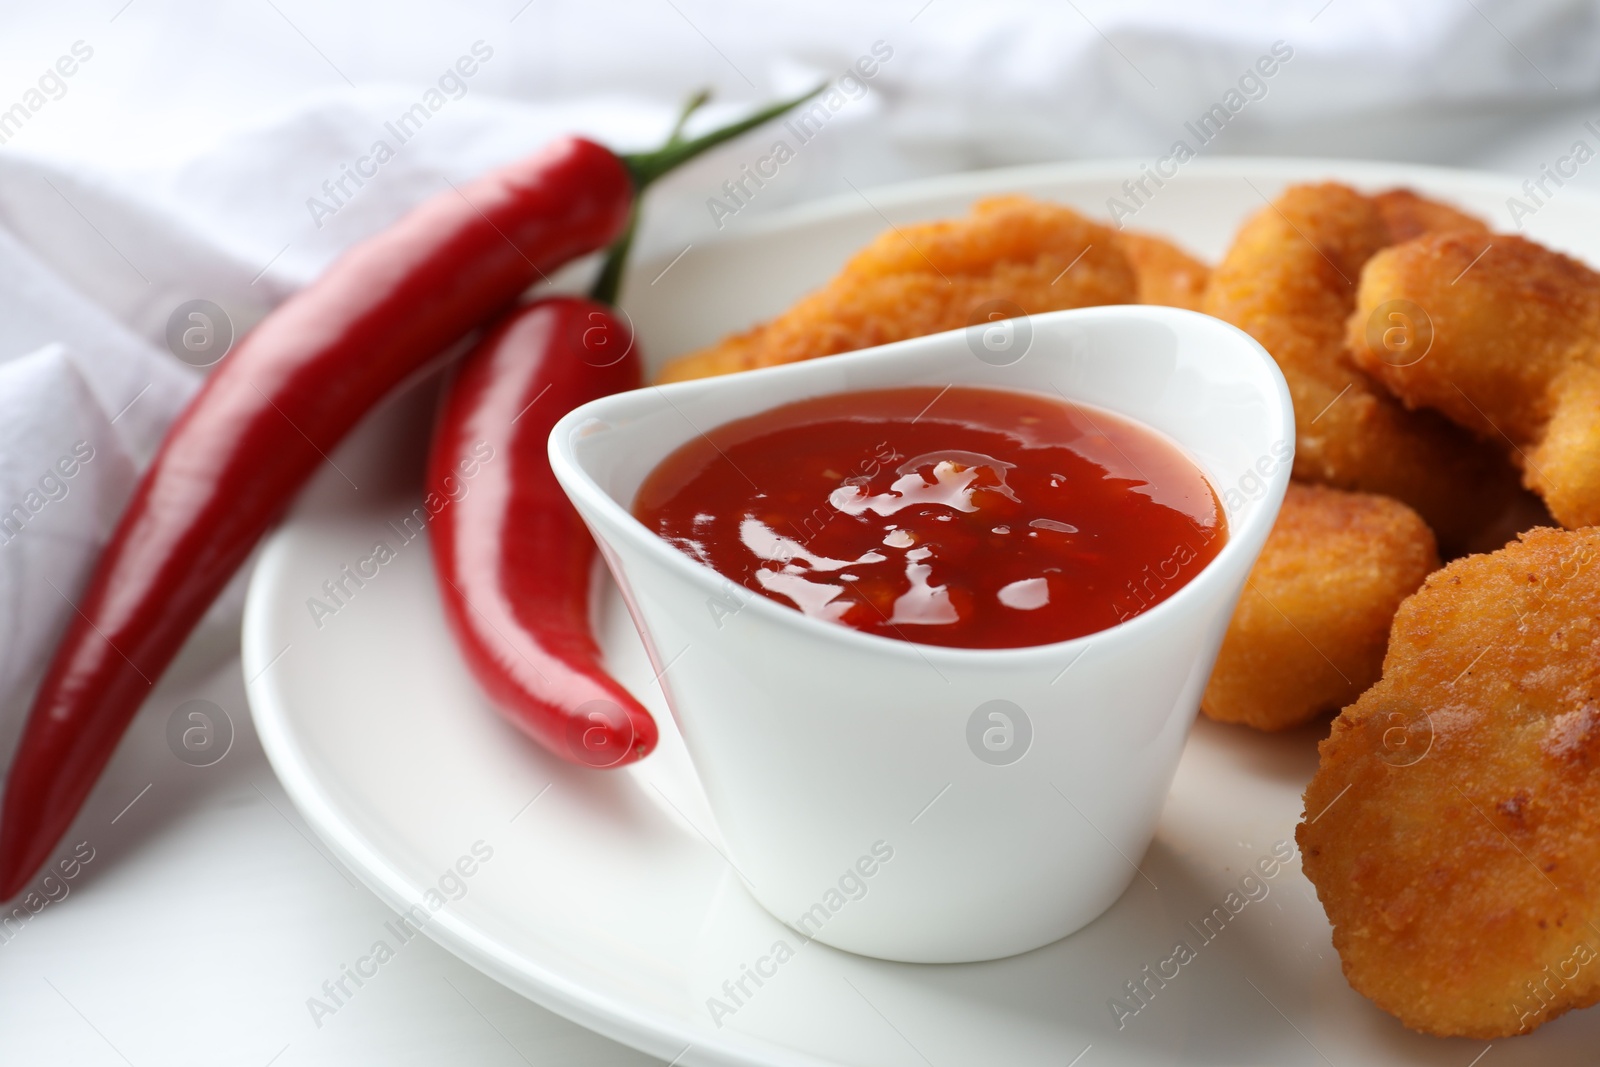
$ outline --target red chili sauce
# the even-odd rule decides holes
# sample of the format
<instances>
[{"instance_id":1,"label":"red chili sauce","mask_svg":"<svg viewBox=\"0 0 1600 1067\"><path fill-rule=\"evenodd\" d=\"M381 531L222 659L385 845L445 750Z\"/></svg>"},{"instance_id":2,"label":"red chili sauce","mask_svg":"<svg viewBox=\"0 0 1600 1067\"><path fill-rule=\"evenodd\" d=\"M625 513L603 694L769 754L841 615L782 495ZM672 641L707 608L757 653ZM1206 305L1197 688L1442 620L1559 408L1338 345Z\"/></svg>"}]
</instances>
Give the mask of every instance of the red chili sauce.
<instances>
[{"instance_id":1,"label":"red chili sauce","mask_svg":"<svg viewBox=\"0 0 1600 1067\"><path fill-rule=\"evenodd\" d=\"M819 396L719 426L670 453L645 479L634 504L636 517L670 544L736 582L816 618L911 642L974 648L1021 647L1065 640L1114 626L1174 594L1218 554L1227 537L1218 497L1197 466L1166 438L1127 418L1044 395L966 387L915 387Z\"/></svg>"}]
</instances>

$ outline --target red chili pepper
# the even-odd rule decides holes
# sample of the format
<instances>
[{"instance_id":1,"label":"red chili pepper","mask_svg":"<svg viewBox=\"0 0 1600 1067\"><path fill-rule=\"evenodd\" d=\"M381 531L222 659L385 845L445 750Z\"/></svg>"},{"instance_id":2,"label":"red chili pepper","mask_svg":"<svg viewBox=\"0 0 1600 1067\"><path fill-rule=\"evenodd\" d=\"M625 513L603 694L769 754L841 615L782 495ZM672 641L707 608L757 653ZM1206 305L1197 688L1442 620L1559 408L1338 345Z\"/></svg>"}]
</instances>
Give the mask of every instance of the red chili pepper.
<instances>
[{"instance_id":1,"label":"red chili pepper","mask_svg":"<svg viewBox=\"0 0 1600 1067\"><path fill-rule=\"evenodd\" d=\"M553 476L547 453L548 436L557 419L585 401L640 385L640 363L629 328L607 306L570 296L537 301L510 314L461 364L444 400L431 447L426 490L449 502L428 527L444 611L469 668L495 704L519 727L561 758L591 766L617 766L644 757L655 745L658 730L649 712L605 672L589 623L589 599L595 543Z\"/></svg>"},{"instance_id":2,"label":"red chili pepper","mask_svg":"<svg viewBox=\"0 0 1600 1067\"><path fill-rule=\"evenodd\" d=\"M597 546L549 468L547 440L553 425L569 410L591 399L640 385L642 371L631 330L603 303L558 296L513 311L461 362L446 392L431 447L425 490L440 500L451 500L429 527L444 613L466 663L491 700L517 726L562 759L594 767L620 766L649 754L658 739L656 724L648 711L604 670L589 621L590 576ZM633 223L613 246L594 287L595 298L613 301L635 229ZM704 92L689 102L660 155L668 158L680 147L683 124L706 99Z\"/></svg>"},{"instance_id":3,"label":"red chili pepper","mask_svg":"<svg viewBox=\"0 0 1600 1067\"><path fill-rule=\"evenodd\" d=\"M174 424L137 488L100 559L39 689L7 780L0 830L0 900L14 896L43 863L80 808L136 711L212 601L317 466L369 409L395 386L512 301L545 273L628 234L637 192L672 167L794 105L790 101L693 141L672 140L662 152L626 159L591 141L571 138L423 203L389 229L348 251L319 279L263 320L218 367Z\"/></svg>"}]
</instances>

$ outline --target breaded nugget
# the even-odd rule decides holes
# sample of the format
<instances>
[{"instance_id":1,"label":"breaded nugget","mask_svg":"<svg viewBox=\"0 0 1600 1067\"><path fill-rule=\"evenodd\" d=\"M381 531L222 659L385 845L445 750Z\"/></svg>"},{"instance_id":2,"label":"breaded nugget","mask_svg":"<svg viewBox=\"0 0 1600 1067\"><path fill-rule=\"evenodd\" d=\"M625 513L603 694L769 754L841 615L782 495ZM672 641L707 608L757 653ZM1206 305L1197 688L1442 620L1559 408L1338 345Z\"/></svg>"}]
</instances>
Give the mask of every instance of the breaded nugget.
<instances>
[{"instance_id":1,"label":"breaded nugget","mask_svg":"<svg viewBox=\"0 0 1600 1067\"><path fill-rule=\"evenodd\" d=\"M1138 303L1170 306L1201 311L1211 269L1177 245L1160 237L1135 231L1122 231L1117 234L1117 242L1127 256L1138 277Z\"/></svg>"},{"instance_id":2,"label":"breaded nugget","mask_svg":"<svg viewBox=\"0 0 1600 1067\"><path fill-rule=\"evenodd\" d=\"M1434 536L1418 514L1392 498L1291 483L1276 522L1232 618L1200 709L1210 718L1271 731L1291 728L1346 706L1379 677L1391 622L1398 606L1439 565Z\"/></svg>"},{"instance_id":3,"label":"breaded nugget","mask_svg":"<svg viewBox=\"0 0 1600 1067\"><path fill-rule=\"evenodd\" d=\"M969 217L902 226L886 231L853 257L837 276L769 322L670 362L659 377L663 381L681 380L798 361L968 326L987 303L1003 302L1029 314L1075 307L1135 302L1139 295L1138 280L1116 232L1064 206L1012 196L980 200Z\"/></svg>"},{"instance_id":4,"label":"breaded nugget","mask_svg":"<svg viewBox=\"0 0 1600 1067\"><path fill-rule=\"evenodd\" d=\"M1371 199L1377 207L1388 232L1387 244L1399 244L1429 232L1462 231L1488 232L1488 227L1479 219L1449 205L1423 197L1409 189L1397 188L1374 195Z\"/></svg>"},{"instance_id":5,"label":"breaded nugget","mask_svg":"<svg viewBox=\"0 0 1600 1067\"><path fill-rule=\"evenodd\" d=\"M1347 327L1353 359L1411 406L1435 409L1484 438L1506 448L1522 467L1525 484L1543 497L1555 518L1570 529L1600 523L1600 333L1600 275L1575 260L1518 237L1466 232L1427 235L1377 254L1362 273L1357 305Z\"/></svg>"},{"instance_id":6,"label":"breaded nugget","mask_svg":"<svg viewBox=\"0 0 1600 1067\"><path fill-rule=\"evenodd\" d=\"M1447 548L1457 546L1500 511L1515 490L1515 474L1502 455L1432 412L1410 412L1378 383L1354 365L1345 346L1345 324L1353 309L1362 265L1390 241L1390 223L1376 201L1345 186L1330 184L1294 186L1243 226L1231 249L1213 272L1204 310L1251 333L1275 357L1287 380L1298 424L1294 475L1301 480L1396 497L1420 512ZM1425 214L1412 199L1390 198L1395 225L1416 225Z\"/></svg>"},{"instance_id":7,"label":"breaded nugget","mask_svg":"<svg viewBox=\"0 0 1600 1067\"><path fill-rule=\"evenodd\" d=\"M1349 984L1415 1030L1486 1039L1527 1032L1565 1011L1600 1001L1600 619L1600 528L1571 532L1537 528L1499 552L1463 558L1434 573L1396 615L1381 680L1336 719L1305 797L1305 819L1296 831L1306 873L1318 889Z\"/></svg>"},{"instance_id":8,"label":"breaded nugget","mask_svg":"<svg viewBox=\"0 0 1600 1067\"><path fill-rule=\"evenodd\" d=\"M1576 362L1559 376L1551 388L1553 412L1550 419L1526 457L1525 483L1545 500L1552 513L1569 529L1600 524L1600 367L1587 362Z\"/></svg>"}]
</instances>

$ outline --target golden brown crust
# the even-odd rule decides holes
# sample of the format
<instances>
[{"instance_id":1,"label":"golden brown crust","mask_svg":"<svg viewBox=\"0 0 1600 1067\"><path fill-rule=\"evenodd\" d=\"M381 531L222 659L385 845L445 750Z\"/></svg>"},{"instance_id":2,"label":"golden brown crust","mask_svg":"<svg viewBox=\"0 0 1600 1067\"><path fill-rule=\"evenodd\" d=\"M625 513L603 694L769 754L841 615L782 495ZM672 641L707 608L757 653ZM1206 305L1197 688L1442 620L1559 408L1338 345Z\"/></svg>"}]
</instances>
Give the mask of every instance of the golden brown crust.
<instances>
[{"instance_id":1,"label":"golden brown crust","mask_svg":"<svg viewBox=\"0 0 1600 1067\"><path fill-rule=\"evenodd\" d=\"M1501 551L1459 559L1431 576L1395 615L1382 679L1336 719L1305 797L1306 818L1297 831L1305 867L1333 924L1333 940L1350 984L1412 1028L1429 1033L1490 1039L1531 1030L1561 1013L1600 1001L1600 625L1592 606L1600 602L1600 531L1536 529Z\"/></svg>"},{"instance_id":2,"label":"golden brown crust","mask_svg":"<svg viewBox=\"0 0 1600 1067\"><path fill-rule=\"evenodd\" d=\"M1075 307L1135 302L1139 283L1115 232L1064 206L1013 196L981 200L966 218L900 226L882 234L850 260L838 275L771 321L670 362L659 377L666 382L804 360L968 326L984 304L1000 300L1029 314Z\"/></svg>"},{"instance_id":3,"label":"golden brown crust","mask_svg":"<svg viewBox=\"0 0 1600 1067\"><path fill-rule=\"evenodd\" d=\"M1514 491L1515 475L1499 451L1478 442L1433 412L1411 412L1351 361L1345 345L1346 323L1356 303L1356 284L1364 264L1389 242L1389 226L1375 201L1341 184L1295 186L1244 225L1228 253L1213 272L1204 310L1251 333L1275 357L1287 380L1297 419L1296 477L1305 481L1396 497L1416 509L1449 547L1459 544L1499 512Z\"/></svg>"},{"instance_id":4,"label":"golden brown crust","mask_svg":"<svg viewBox=\"0 0 1600 1067\"><path fill-rule=\"evenodd\" d=\"M1372 199L1378 209L1388 232L1388 244L1397 244L1431 232L1466 230L1487 233L1489 227L1479 219L1449 205L1423 197L1408 188L1396 188L1374 195Z\"/></svg>"},{"instance_id":5,"label":"golden brown crust","mask_svg":"<svg viewBox=\"0 0 1600 1067\"><path fill-rule=\"evenodd\" d=\"M1342 708L1378 679L1394 611L1439 564L1433 533L1413 510L1390 498L1293 483L1232 619L1200 708L1210 718L1270 731L1288 729Z\"/></svg>"},{"instance_id":6,"label":"golden brown crust","mask_svg":"<svg viewBox=\"0 0 1600 1067\"><path fill-rule=\"evenodd\" d=\"M1347 332L1353 360L1411 405L1434 408L1487 439L1504 434L1519 442L1531 440L1550 414L1548 388L1570 360L1587 345L1600 321L1600 277L1578 262L1519 237L1451 231L1427 236L1380 252L1365 268ZM1393 351L1385 328L1401 331L1391 335L1402 340L1408 331L1429 332L1424 352ZM1411 311L1414 322L1382 315L1382 307L1406 300L1426 316L1425 320ZM1397 306L1389 313L1404 315L1409 309Z\"/></svg>"},{"instance_id":7,"label":"golden brown crust","mask_svg":"<svg viewBox=\"0 0 1600 1067\"><path fill-rule=\"evenodd\" d=\"M1600 525L1600 368L1588 362L1573 362L1551 386L1554 411L1525 457L1525 483L1545 500L1552 514L1568 529Z\"/></svg>"},{"instance_id":8,"label":"golden brown crust","mask_svg":"<svg viewBox=\"0 0 1600 1067\"><path fill-rule=\"evenodd\" d=\"M1174 243L1155 235L1125 230L1116 235L1117 242L1128 258L1138 278L1138 303L1170 306L1201 311L1210 274L1210 267Z\"/></svg>"},{"instance_id":9,"label":"golden brown crust","mask_svg":"<svg viewBox=\"0 0 1600 1067\"><path fill-rule=\"evenodd\" d=\"M1554 516L1570 529L1600 522L1600 392L1593 367L1600 366L1600 275L1575 260L1516 236L1456 232L1428 235L1377 254L1363 271L1357 304L1347 327L1353 359L1412 407L1434 409L1508 451L1523 468L1525 483L1544 498ZM1403 330L1426 331L1426 343L1397 353L1384 326L1391 322Z\"/></svg>"}]
</instances>

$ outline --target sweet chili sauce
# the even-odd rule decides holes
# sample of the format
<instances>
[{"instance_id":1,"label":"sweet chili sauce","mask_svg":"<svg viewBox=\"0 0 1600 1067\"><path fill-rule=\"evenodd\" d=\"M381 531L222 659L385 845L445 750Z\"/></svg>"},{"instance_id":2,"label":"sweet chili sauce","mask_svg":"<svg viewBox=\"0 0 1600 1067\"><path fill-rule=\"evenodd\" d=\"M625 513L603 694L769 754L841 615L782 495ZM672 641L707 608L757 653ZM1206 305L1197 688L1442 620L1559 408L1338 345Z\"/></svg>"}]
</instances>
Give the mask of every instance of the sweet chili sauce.
<instances>
[{"instance_id":1,"label":"sweet chili sauce","mask_svg":"<svg viewBox=\"0 0 1600 1067\"><path fill-rule=\"evenodd\" d=\"M1108 628L1171 596L1217 555L1226 539L1226 522L1217 496L1195 463L1156 431L1112 413L1039 394L964 387L911 387L815 397L724 424L676 449L648 475L635 500L634 513L646 526L691 557L751 589L814 617L882 636L929 644L979 648L1019 647L1060 641Z\"/></svg>"}]
</instances>

